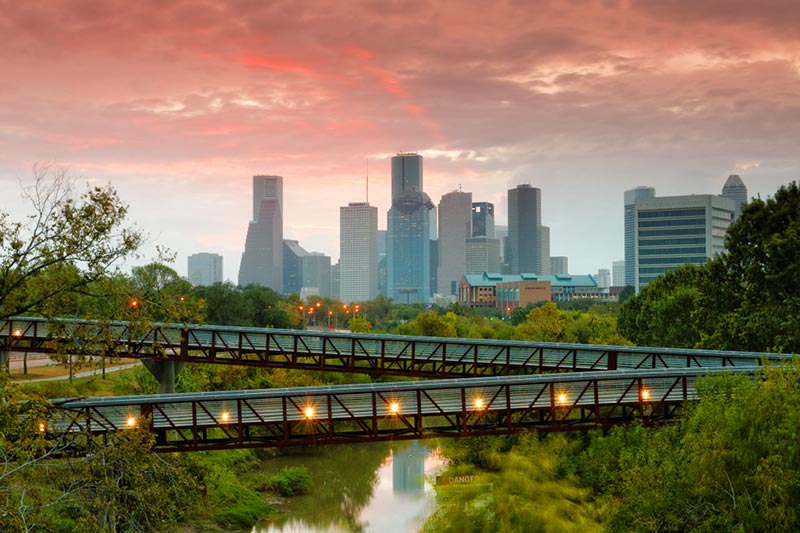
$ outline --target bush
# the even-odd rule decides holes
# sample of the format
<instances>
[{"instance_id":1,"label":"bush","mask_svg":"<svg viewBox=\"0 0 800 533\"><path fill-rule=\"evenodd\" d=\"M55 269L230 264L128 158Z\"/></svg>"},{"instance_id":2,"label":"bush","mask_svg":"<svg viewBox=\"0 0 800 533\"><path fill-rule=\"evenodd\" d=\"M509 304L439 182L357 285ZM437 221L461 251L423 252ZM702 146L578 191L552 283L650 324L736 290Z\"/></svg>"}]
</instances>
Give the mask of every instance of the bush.
<instances>
[{"instance_id":1,"label":"bush","mask_svg":"<svg viewBox=\"0 0 800 533\"><path fill-rule=\"evenodd\" d=\"M278 473L269 479L270 488L279 494L286 497L306 494L310 491L312 484L311 476L307 468L302 465L297 467L286 467L281 469Z\"/></svg>"}]
</instances>

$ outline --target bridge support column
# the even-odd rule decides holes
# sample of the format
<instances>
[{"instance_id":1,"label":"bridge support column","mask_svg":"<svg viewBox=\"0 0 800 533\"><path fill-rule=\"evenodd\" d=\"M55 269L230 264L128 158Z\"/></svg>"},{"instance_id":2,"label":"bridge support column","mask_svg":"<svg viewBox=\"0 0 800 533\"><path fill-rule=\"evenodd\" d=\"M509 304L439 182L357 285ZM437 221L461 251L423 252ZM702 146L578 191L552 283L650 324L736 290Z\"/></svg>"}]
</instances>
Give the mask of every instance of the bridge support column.
<instances>
[{"instance_id":1,"label":"bridge support column","mask_svg":"<svg viewBox=\"0 0 800 533\"><path fill-rule=\"evenodd\" d=\"M142 362L146 367L157 379L159 384L158 389L158 394L169 393L175 393L176 379L178 375L186 363L182 362L168 361L158 361L151 359L143 359Z\"/></svg>"},{"instance_id":2,"label":"bridge support column","mask_svg":"<svg viewBox=\"0 0 800 533\"><path fill-rule=\"evenodd\" d=\"M0 350L0 368L6 369L8 366L10 358L10 351L2 350Z\"/></svg>"}]
</instances>

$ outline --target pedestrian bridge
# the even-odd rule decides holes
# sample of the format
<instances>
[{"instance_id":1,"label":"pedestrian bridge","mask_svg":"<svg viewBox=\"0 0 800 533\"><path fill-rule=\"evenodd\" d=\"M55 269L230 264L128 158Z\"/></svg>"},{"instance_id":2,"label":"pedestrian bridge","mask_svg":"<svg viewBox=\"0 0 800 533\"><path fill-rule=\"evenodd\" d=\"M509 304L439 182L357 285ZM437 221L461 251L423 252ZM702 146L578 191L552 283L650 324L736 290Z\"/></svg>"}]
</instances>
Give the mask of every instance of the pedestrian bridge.
<instances>
[{"instance_id":1,"label":"pedestrian bridge","mask_svg":"<svg viewBox=\"0 0 800 533\"><path fill-rule=\"evenodd\" d=\"M763 362L780 363L792 356L765 353L376 335L173 324L111 323L112 335L100 335L98 322L62 319L50 323L40 318L19 317L6 320L0 331L3 351L55 351L58 343L70 343L70 349L96 355L112 354L164 363L205 363L355 372L441 379L340 386L52 400L56 408L41 426L42 431L66 437L70 448L77 449L86 438L145 426L155 433L157 451L180 451L272 446L313 445L368 441L506 434L522 431L564 431L606 428L639 419L646 424L658 424L671 417L680 403L697 398L696 383L701 376L728 371L755 372Z\"/></svg>"}]
</instances>

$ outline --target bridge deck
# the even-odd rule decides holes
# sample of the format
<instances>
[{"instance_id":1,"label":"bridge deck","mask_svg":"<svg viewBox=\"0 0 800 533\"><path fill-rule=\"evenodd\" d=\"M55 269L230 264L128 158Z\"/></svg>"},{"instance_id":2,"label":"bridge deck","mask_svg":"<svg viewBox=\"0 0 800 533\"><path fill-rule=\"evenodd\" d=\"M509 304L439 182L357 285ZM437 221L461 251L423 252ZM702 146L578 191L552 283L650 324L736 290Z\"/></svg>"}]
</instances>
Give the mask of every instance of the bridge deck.
<instances>
[{"instance_id":1,"label":"bridge deck","mask_svg":"<svg viewBox=\"0 0 800 533\"><path fill-rule=\"evenodd\" d=\"M499 340L421 337L284 330L256 328L170 324L153 324L144 328L121 322L111 324L111 335L103 335L104 343L99 342L97 322L82 320L59 319L59 334L52 333L48 322L43 318L16 317L0 323L0 350L52 352L57 342L71 342L84 353L103 355L110 351L119 356L170 361L318 370L436 378L602 370L661 368L698 368L749 367L768 360L776 364L788 357L779 354L666 348L549 343Z\"/></svg>"},{"instance_id":2,"label":"bridge deck","mask_svg":"<svg viewBox=\"0 0 800 533\"><path fill-rule=\"evenodd\" d=\"M603 428L640 418L646 423L656 423L670 416L678 404L696 397L695 383L698 377L719 370L695 369L567 373L319 387L54 400L57 409L47 424L47 430L69 435L76 445L87 436L127 430L143 423L156 433L156 451L170 451L333 443L512 433L520 430L561 431Z\"/></svg>"}]
</instances>

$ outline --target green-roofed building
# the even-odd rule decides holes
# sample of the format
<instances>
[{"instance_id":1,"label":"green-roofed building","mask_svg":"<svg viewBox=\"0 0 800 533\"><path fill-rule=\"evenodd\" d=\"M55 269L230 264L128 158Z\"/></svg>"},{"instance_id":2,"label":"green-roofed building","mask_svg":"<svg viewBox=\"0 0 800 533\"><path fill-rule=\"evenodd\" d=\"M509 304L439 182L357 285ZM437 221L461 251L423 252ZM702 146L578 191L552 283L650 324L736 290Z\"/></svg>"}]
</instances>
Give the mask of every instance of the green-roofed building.
<instances>
[{"instance_id":1,"label":"green-roofed building","mask_svg":"<svg viewBox=\"0 0 800 533\"><path fill-rule=\"evenodd\" d=\"M510 312L518 307L524 307L531 303L546 301L559 302L582 298L600 298L600 290L595 279L590 275L572 275L568 274L540 275L527 273L512 275L486 272L482 274L469 274L462 276L459 288L459 303L469 307L495 307Z\"/></svg>"}]
</instances>

